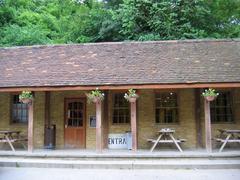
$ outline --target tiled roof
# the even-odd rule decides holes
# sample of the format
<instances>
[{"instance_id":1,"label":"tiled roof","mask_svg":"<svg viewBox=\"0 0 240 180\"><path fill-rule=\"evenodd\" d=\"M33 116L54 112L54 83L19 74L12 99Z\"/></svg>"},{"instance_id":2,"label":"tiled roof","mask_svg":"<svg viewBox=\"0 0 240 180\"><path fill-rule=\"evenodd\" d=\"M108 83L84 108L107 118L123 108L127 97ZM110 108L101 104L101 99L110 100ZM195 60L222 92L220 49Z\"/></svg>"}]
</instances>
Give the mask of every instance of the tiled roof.
<instances>
[{"instance_id":1,"label":"tiled roof","mask_svg":"<svg viewBox=\"0 0 240 180\"><path fill-rule=\"evenodd\" d=\"M198 40L176 41L137 42L103 43L71 45L61 45L0 48L0 87L33 87L54 86L97 85L157 84L178 84L191 82L200 83L233 82L240 82L240 40Z\"/></svg>"}]
</instances>

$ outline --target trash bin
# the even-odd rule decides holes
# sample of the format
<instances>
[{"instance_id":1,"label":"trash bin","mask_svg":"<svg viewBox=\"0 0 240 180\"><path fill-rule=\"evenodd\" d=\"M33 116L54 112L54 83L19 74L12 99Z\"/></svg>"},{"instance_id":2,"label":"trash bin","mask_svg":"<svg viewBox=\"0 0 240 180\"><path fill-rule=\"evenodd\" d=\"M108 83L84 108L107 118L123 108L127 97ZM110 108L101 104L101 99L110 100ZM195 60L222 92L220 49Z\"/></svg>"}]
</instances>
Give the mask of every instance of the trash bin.
<instances>
[{"instance_id":1,"label":"trash bin","mask_svg":"<svg viewBox=\"0 0 240 180\"><path fill-rule=\"evenodd\" d=\"M126 131L126 136L127 148L128 150L132 150L132 135L131 131Z\"/></svg>"},{"instance_id":2,"label":"trash bin","mask_svg":"<svg viewBox=\"0 0 240 180\"><path fill-rule=\"evenodd\" d=\"M44 143L44 147L47 149L55 149L56 143L56 125L53 124L49 126L45 126L45 134Z\"/></svg>"}]
</instances>

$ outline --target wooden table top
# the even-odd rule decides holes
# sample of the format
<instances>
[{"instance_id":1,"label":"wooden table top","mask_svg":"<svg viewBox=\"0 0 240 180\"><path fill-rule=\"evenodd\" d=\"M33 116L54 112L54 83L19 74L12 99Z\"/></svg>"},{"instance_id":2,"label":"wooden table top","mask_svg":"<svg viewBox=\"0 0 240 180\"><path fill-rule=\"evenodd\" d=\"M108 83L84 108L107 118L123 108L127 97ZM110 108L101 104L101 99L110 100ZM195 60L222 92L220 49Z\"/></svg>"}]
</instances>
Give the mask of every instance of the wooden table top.
<instances>
[{"instance_id":1,"label":"wooden table top","mask_svg":"<svg viewBox=\"0 0 240 180\"><path fill-rule=\"evenodd\" d=\"M165 128L162 129L157 132L162 133L174 133L175 131L175 129Z\"/></svg>"},{"instance_id":2,"label":"wooden table top","mask_svg":"<svg viewBox=\"0 0 240 180\"><path fill-rule=\"evenodd\" d=\"M9 134L16 133L20 133L22 131L10 130L2 130L4 131L0 131L0 134Z\"/></svg>"}]
</instances>

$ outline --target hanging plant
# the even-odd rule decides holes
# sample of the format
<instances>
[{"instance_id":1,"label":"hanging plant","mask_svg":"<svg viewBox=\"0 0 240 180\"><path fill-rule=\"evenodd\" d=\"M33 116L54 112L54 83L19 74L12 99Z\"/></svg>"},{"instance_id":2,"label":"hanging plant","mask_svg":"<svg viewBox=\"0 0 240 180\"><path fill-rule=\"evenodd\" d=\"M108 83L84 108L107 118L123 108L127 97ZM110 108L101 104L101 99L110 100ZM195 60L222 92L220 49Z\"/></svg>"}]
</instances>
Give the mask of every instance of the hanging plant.
<instances>
[{"instance_id":1,"label":"hanging plant","mask_svg":"<svg viewBox=\"0 0 240 180\"><path fill-rule=\"evenodd\" d=\"M140 95L136 94L136 90L132 89L129 89L127 93L125 93L124 97L127 101L131 102L135 102L136 100L139 96Z\"/></svg>"},{"instance_id":2,"label":"hanging plant","mask_svg":"<svg viewBox=\"0 0 240 180\"><path fill-rule=\"evenodd\" d=\"M202 94L203 97L208 101L212 101L220 94L216 92L215 89L209 88L210 89L206 89Z\"/></svg>"},{"instance_id":3,"label":"hanging plant","mask_svg":"<svg viewBox=\"0 0 240 180\"><path fill-rule=\"evenodd\" d=\"M94 103L104 100L104 93L102 93L97 87L96 90L91 91L90 93L86 93L87 99L88 99L88 103L90 103L94 102Z\"/></svg>"},{"instance_id":4,"label":"hanging plant","mask_svg":"<svg viewBox=\"0 0 240 180\"><path fill-rule=\"evenodd\" d=\"M25 104L28 104L32 102L33 100L33 95L31 91L22 91L22 92L19 96L19 101Z\"/></svg>"}]
</instances>

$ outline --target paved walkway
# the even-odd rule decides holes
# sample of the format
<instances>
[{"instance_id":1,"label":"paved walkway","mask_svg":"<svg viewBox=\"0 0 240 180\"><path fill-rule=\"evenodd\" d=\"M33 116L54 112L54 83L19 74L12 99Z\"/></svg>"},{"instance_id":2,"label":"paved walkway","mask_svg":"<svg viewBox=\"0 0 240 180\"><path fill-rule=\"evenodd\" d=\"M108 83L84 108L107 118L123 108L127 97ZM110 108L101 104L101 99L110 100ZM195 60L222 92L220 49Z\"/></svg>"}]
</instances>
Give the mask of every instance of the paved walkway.
<instances>
[{"instance_id":1,"label":"paved walkway","mask_svg":"<svg viewBox=\"0 0 240 180\"><path fill-rule=\"evenodd\" d=\"M0 168L0 180L61 180L74 180L78 179L89 180L146 180L162 180L163 178L169 180L230 180L240 180L240 169L216 170L156 170L119 170L111 169L105 170L93 169L83 169L85 170L77 169L56 169L52 168L48 169L44 168Z\"/></svg>"}]
</instances>

